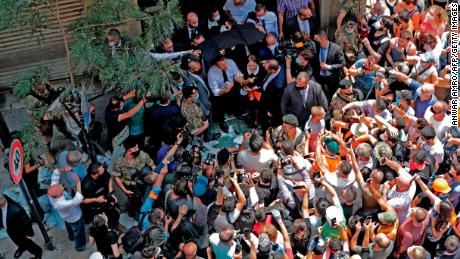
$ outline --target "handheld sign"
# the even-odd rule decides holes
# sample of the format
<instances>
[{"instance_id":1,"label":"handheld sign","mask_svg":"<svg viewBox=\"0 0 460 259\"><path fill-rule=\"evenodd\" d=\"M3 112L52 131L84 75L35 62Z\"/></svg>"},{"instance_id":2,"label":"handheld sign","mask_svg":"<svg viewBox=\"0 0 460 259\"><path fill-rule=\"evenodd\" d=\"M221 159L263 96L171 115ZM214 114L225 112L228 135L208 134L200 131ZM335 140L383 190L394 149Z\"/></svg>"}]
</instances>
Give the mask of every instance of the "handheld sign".
<instances>
[{"instance_id":1,"label":"handheld sign","mask_svg":"<svg viewBox=\"0 0 460 259\"><path fill-rule=\"evenodd\" d=\"M19 140L18 139L14 139L10 146L9 163L9 169L11 177L12 180L14 184L19 184L20 181L22 177L24 163L24 159L22 146Z\"/></svg>"}]
</instances>

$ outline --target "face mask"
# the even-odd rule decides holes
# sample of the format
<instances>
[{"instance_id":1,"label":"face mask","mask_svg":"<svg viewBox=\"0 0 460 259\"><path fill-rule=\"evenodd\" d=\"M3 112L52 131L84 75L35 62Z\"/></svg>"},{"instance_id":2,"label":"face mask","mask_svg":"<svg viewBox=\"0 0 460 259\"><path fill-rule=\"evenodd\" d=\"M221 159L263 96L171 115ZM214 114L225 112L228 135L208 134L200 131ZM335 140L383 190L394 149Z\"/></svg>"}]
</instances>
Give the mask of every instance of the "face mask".
<instances>
[{"instance_id":1,"label":"face mask","mask_svg":"<svg viewBox=\"0 0 460 259\"><path fill-rule=\"evenodd\" d=\"M274 51L274 50L278 45L279 44L275 44L267 47L272 51Z\"/></svg>"},{"instance_id":2,"label":"face mask","mask_svg":"<svg viewBox=\"0 0 460 259\"><path fill-rule=\"evenodd\" d=\"M137 151L130 153L134 156L133 157L137 158L140 154L140 150L137 150Z\"/></svg>"},{"instance_id":3,"label":"face mask","mask_svg":"<svg viewBox=\"0 0 460 259\"><path fill-rule=\"evenodd\" d=\"M198 102L199 100L199 96L198 94L195 98L195 102Z\"/></svg>"},{"instance_id":4,"label":"face mask","mask_svg":"<svg viewBox=\"0 0 460 259\"><path fill-rule=\"evenodd\" d=\"M220 29L220 33L221 32L229 31L229 29L226 29L228 28L224 25L222 25Z\"/></svg>"},{"instance_id":5,"label":"face mask","mask_svg":"<svg viewBox=\"0 0 460 259\"><path fill-rule=\"evenodd\" d=\"M176 85L178 89L182 89L182 88L184 84L184 82L179 82L181 83L177 83Z\"/></svg>"},{"instance_id":6,"label":"face mask","mask_svg":"<svg viewBox=\"0 0 460 259\"><path fill-rule=\"evenodd\" d=\"M302 62L298 56L295 60L296 64L298 65L302 65Z\"/></svg>"},{"instance_id":7,"label":"face mask","mask_svg":"<svg viewBox=\"0 0 460 259\"><path fill-rule=\"evenodd\" d=\"M379 138L384 141L385 141L384 133L383 133L379 135Z\"/></svg>"},{"instance_id":8,"label":"face mask","mask_svg":"<svg viewBox=\"0 0 460 259\"><path fill-rule=\"evenodd\" d=\"M265 19L265 15L264 16L256 17L260 20L264 20Z\"/></svg>"},{"instance_id":9,"label":"face mask","mask_svg":"<svg viewBox=\"0 0 460 259\"><path fill-rule=\"evenodd\" d=\"M345 32L348 34L353 34L354 33L354 29L345 28Z\"/></svg>"},{"instance_id":10,"label":"face mask","mask_svg":"<svg viewBox=\"0 0 460 259\"><path fill-rule=\"evenodd\" d=\"M373 24L373 27L377 30L379 30L381 25L380 22L377 22Z\"/></svg>"},{"instance_id":11,"label":"face mask","mask_svg":"<svg viewBox=\"0 0 460 259\"><path fill-rule=\"evenodd\" d=\"M219 15L215 17L214 20L215 22L219 21L221 17L219 16L221 15Z\"/></svg>"},{"instance_id":12,"label":"face mask","mask_svg":"<svg viewBox=\"0 0 460 259\"><path fill-rule=\"evenodd\" d=\"M152 102L148 103L145 104L146 108L151 108L152 107L154 103L150 103Z\"/></svg>"}]
</instances>

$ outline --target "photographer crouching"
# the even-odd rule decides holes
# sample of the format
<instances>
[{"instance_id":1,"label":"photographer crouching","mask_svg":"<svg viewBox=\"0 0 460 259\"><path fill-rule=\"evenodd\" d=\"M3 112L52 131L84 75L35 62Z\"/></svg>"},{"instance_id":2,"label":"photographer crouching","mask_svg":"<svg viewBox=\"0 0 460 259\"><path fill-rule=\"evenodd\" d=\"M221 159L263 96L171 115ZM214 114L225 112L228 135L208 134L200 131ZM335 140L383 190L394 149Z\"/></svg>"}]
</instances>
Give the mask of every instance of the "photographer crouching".
<instances>
[{"instance_id":1,"label":"photographer crouching","mask_svg":"<svg viewBox=\"0 0 460 259\"><path fill-rule=\"evenodd\" d=\"M117 228L119 224L119 220L120 214L118 210L118 202L116 198L113 194L113 180L110 174L105 170L104 166L96 162L92 162L88 168L88 173L83 180L81 184L82 186L82 193L85 198L83 201L81 206L85 223L88 224L93 221L95 215L104 213L108 219L108 224L109 228Z\"/></svg>"}]
</instances>

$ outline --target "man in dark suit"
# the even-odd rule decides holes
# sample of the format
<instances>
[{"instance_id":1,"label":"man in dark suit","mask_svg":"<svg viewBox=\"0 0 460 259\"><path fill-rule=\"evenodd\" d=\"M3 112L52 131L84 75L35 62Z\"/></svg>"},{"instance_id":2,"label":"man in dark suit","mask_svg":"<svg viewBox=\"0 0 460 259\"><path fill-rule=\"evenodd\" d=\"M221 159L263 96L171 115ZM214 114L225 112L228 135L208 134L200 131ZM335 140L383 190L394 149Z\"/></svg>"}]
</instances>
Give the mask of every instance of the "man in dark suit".
<instances>
[{"instance_id":1,"label":"man in dark suit","mask_svg":"<svg viewBox=\"0 0 460 259\"><path fill-rule=\"evenodd\" d=\"M212 125L213 122L212 117L212 107L211 98L214 96L211 90L208 86L206 81L207 79L201 75L202 67L201 63L197 59L189 58L187 65L188 69L184 74L184 82L186 86L190 85L194 85L198 88L199 98L199 104L205 116L207 117L209 125ZM204 134L204 141L206 142L214 140L220 137L220 133L212 134L209 127Z\"/></svg>"},{"instance_id":2,"label":"man in dark suit","mask_svg":"<svg viewBox=\"0 0 460 259\"><path fill-rule=\"evenodd\" d=\"M19 247L14 254L14 258L19 258L23 253L26 250L35 256L32 258L41 258L42 254L42 249L35 243L32 240L34 233L31 220L24 209L10 198L0 193L0 228L5 228L11 240Z\"/></svg>"},{"instance_id":3,"label":"man in dark suit","mask_svg":"<svg viewBox=\"0 0 460 259\"><path fill-rule=\"evenodd\" d=\"M286 22L286 36L291 37L296 32L303 32L307 34L311 39L318 32L319 26L317 18L307 6L302 6L299 10L299 14L294 17L290 19Z\"/></svg>"},{"instance_id":4,"label":"man in dark suit","mask_svg":"<svg viewBox=\"0 0 460 259\"><path fill-rule=\"evenodd\" d=\"M281 124L282 120L281 109L280 103L286 83L285 71L284 71L283 67L279 64L277 60L269 60L264 63L264 67L268 73L267 77L264 80L261 91L262 91L260 105L261 109L260 114L261 125L264 132L269 126L275 127Z\"/></svg>"},{"instance_id":5,"label":"man in dark suit","mask_svg":"<svg viewBox=\"0 0 460 259\"><path fill-rule=\"evenodd\" d=\"M257 51L258 55L261 60L265 60L276 59L283 53L278 49L278 45L277 38L274 34L270 32L266 34L264 43Z\"/></svg>"},{"instance_id":6,"label":"man in dark suit","mask_svg":"<svg viewBox=\"0 0 460 259\"><path fill-rule=\"evenodd\" d=\"M310 116L311 112L311 108L314 106L321 106L326 112L328 109L328 103L326 97L319 84L315 82L310 80L308 73L302 71L298 75L295 82L289 83L284 92L281 101L281 109L282 115L291 114L295 115L299 123L299 127L303 128L307 120Z\"/></svg>"},{"instance_id":7,"label":"man in dark suit","mask_svg":"<svg viewBox=\"0 0 460 259\"><path fill-rule=\"evenodd\" d=\"M186 17L186 25L180 29L175 31L173 41L175 45L175 49L181 51L188 50L192 48L191 42L196 34L200 33L205 35L207 32L205 24L199 22L197 14L193 12L189 12Z\"/></svg>"},{"instance_id":8,"label":"man in dark suit","mask_svg":"<svg viewBox=\"0 0 460 259\"><path fill-rule=\"evenodd\" d=\"M317 73L315 76L316 81L321 85L326 95L328 101L331 100L333 95L337 89L341 79L341 75L342 69L346 63L343 51L340 46L328 40L327 33L322 30L313 37L317 43L317 48L315 62L315 67L314 71Z\"/></svg>"}]
</instances>

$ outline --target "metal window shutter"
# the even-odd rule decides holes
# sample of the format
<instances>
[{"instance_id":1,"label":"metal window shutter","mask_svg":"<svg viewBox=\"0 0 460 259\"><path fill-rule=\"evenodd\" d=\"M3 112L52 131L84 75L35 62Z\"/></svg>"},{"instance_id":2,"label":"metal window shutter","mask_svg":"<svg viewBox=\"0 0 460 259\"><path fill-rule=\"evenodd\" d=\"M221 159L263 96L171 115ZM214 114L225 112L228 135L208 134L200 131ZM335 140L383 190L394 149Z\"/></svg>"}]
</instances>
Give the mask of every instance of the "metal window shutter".
<instances>
[{"instance_id":1,"label":"metal window shutter","mask_svg":"<svg viewBox=\"0 0 460 259\"><path fill-rule=\"evenodd\" d=\"M30 30L0 31L0 88L4 89L11 86L16 75L24 70L32 67L44 65L49 67L51 72L51 79L60 79L66 77L68 69L63 40L59 30L55 15L50 14L51 26L43 33L42 46L37 40L37 36L32 34ZM78 19L84 14L84 7L81 0L58 0L60 14L60 18L66 26Z\"/></svg>"}]
</instances>

